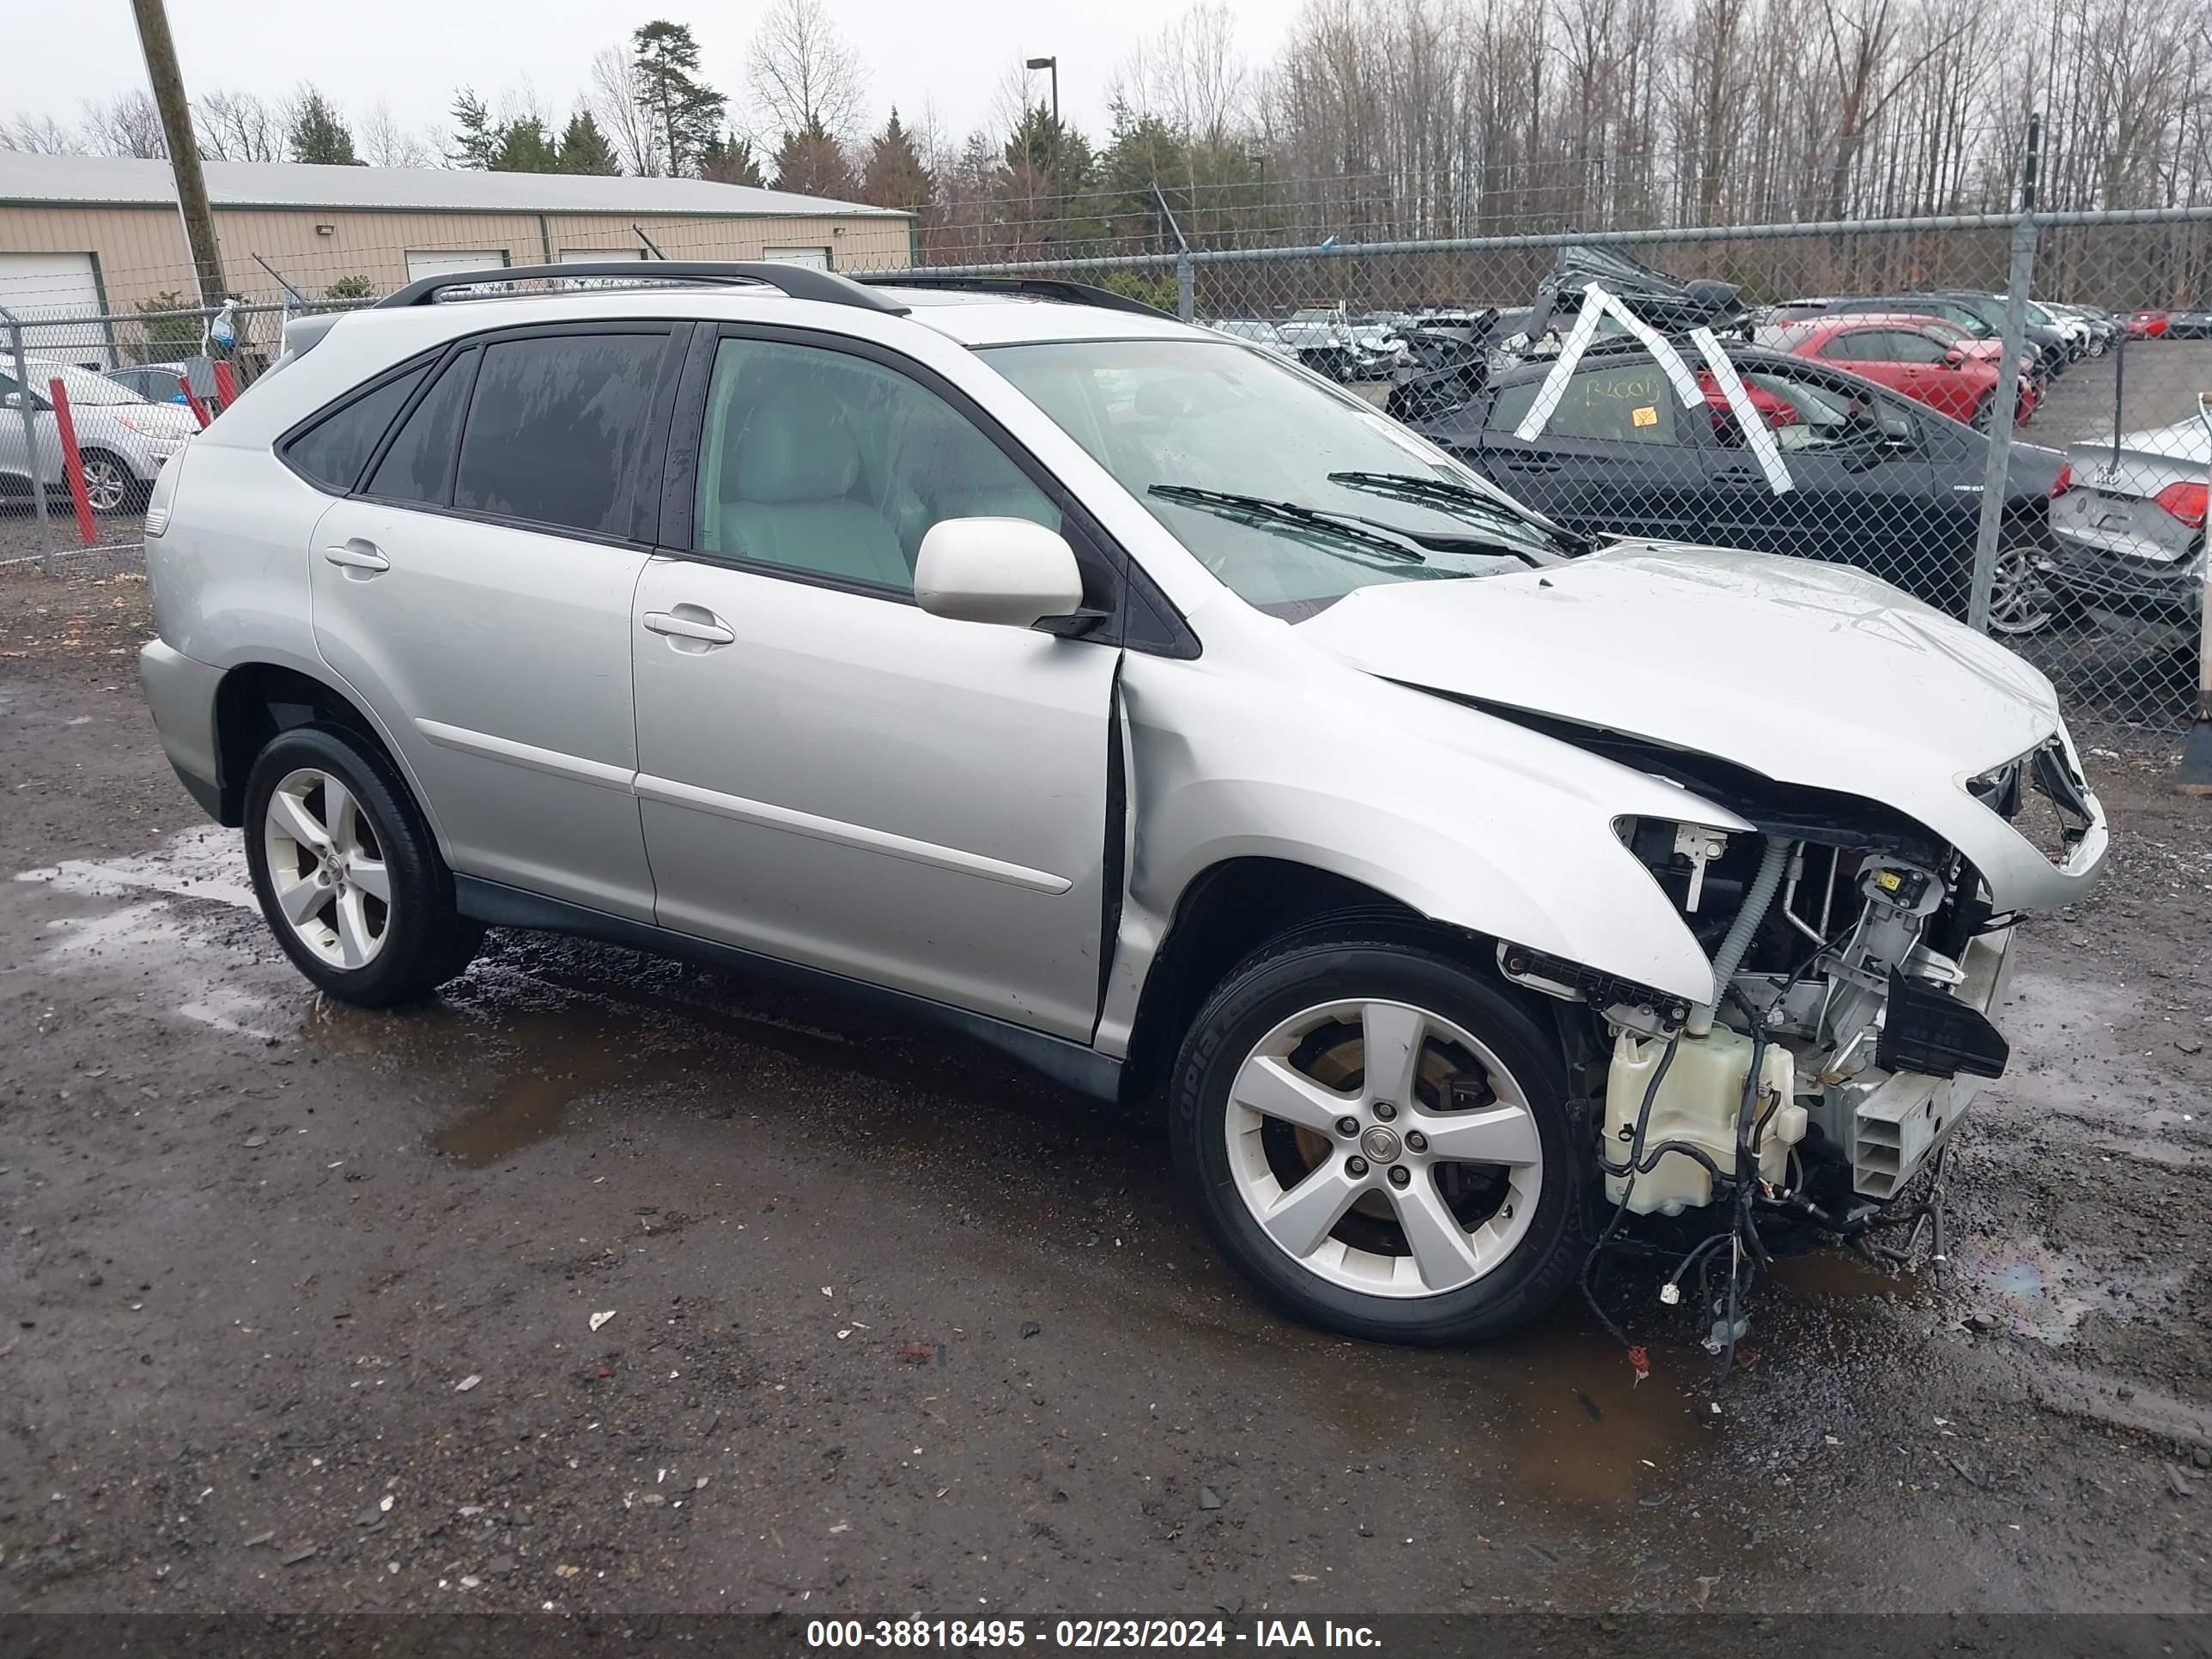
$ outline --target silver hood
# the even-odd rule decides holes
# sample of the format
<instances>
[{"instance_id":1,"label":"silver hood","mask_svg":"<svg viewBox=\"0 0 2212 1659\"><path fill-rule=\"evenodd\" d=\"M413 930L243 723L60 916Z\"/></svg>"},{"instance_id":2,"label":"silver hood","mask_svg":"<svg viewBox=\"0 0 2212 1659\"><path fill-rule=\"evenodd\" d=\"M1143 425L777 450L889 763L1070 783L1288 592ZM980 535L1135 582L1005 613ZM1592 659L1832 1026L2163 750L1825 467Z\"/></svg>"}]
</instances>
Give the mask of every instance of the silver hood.
<instances>
[{"instance_id":1,"label":"silver hood","mask_svg":"<svg viewBox=\"0 0 2212 1659\"><path fill-rule=\"evenodd\" d=\"M1858 569L1727 550L1632 542L1563 566L1480 580L1387 584L1359 590L1297 628L1301 636L1358 668L1402 683L1552 716L1725 759L1777 781L1862 797L1903 812L1973 858L2007 907L2063 901L2093 873L2105 841L2102 820L2063 871L1964 789L1966 780L2027 754L2063 729L2050 681L2003 647Z\"/></svg>"}]
</instances>

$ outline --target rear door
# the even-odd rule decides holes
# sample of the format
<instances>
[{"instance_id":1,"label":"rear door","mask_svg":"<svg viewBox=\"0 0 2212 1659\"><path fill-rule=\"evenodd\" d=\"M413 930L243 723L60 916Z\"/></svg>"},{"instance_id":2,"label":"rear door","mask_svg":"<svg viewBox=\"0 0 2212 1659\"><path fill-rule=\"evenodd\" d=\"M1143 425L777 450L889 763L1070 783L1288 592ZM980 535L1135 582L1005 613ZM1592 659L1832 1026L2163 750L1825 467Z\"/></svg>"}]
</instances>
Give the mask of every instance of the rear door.
<instances>
[{"instance_id":1,"label":"rear door","mask_svg":"<svg viewBox=\"0 0 2212 1659\"><path fill-rule=\"evenodd\" d=\"M659 323L514 331L466 342L415 373L395 426L315 532L311 562L315 637L325 658L377 714L419 781L456 870L638 920L652 916L652 884L632 783L637 759L629 687L629 609L657 519L659 468L684 327Z\"/></svg>"},{"instance_id":2,"label":"rear door","mask_svg":"<svg viewBox=\"0 0 2212 1659\"><path fill-rule=\"evenodd\" d=\"M1524 441L1515 433L1535 402L1542 380L1533 378L1504 386L1492 398L1474 461L1484 473L1514 496L1564 525L1591 533L1613 533L1665 539L1711 540L1703 501L1705 462L1699 412L1683 409L1663 371L1648 356L1586 366L1571 375L1561 399L1536 438Z\"/></svg>"}]
</instances>

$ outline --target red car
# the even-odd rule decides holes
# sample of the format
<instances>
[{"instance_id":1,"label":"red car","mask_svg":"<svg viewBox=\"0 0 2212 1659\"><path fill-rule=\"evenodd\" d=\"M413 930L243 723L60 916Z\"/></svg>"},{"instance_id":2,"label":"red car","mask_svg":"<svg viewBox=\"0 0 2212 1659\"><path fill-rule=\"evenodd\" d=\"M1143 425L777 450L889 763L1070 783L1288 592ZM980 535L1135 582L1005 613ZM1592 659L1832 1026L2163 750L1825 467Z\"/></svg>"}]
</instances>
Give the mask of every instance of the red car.
<instances>
[{"instance_id":1,"label":"red car","mask_svg":"<svg viewBox=\"0 0 2212 1659\"><path fill-rule=\"evenodd\" d=\"M1953 418L1986 430L2001 377L2002 342L1949 337L1942 320L1903 313L1848 313L1787 325L1771 331L1767 343L1792 354L1832 362L1921 402ZM2014 421L2027 421L2036 405L2038 393L2031 379L2022 376Z\"/></svg>"},{"instance_id":2,"label":"red car","mask_svg":"<svg viewBox=\"0 0 2212 1659\"><path fill-rule=\"evenodd\" d=\"M2159 337L2166 335L2171 323L2171 313L2163 309L2140 309L2129 313L2124 320L2128 337L2136 338Z\"/></svg>"}]
</instances>

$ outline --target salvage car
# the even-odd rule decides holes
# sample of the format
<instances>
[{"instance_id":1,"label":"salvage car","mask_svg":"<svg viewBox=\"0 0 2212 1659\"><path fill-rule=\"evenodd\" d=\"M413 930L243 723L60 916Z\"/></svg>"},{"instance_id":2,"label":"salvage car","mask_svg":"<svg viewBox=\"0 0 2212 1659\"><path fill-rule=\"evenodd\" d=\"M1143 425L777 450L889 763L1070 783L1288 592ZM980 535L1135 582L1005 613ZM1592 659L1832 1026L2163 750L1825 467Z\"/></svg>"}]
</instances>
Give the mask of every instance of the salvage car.
<instances>
[{"instance_id":1,"label":"salvage car","mask_svg":"<svg viewBox=\"0 0 2212 1659\"><path fill-rule=\"evenodd\" d=\"M1736 346L1729 355L1786 457L1793 487L1777 492L1745 446L1737 422L1707 373L1700 375L1705 404L1695 410L1680 405L1657 362L1644 350L1592 352L1578 367L1542 434L1527 441L1516 435L1550 370L1540 362L1506 371L1458 410L1419 422L1419 429L1551 520L1586 534L1700 541L1859 567L1956 616L1966 611L1988 441L1980 433L1838 367L1757 347ZM2006 507L1992 595L1991 629L2014 636L2045 629L2059 615L2039 572L2049 550L2049 505L2070 483L2063 455L2017 441L2008 448Z\"/></svg>"},{"instance_id":2,"label":"salvage car","mask_svg":"<svg viewBox=\"0 0 2212 1659\"><path fill-rule=\"evenodd\" d=\"M1789 324L1760 331L1759 343L1796 356L1843 364L1851 372L1887 386L1954 419L1987 431L1999 393L2002 345L1995 342L1945 339L1942 320L1874 313ZM2030 420L2039 398L2033 381L2022 377L2014 400L2016 424Z\"/></svg>"},{"instance_id":3,"label":"salvage car","mask_svg":"<svg viewBox=\"0 0 2212 1659\"><path fill-rule=\"evenodd\" d=\"M1851 1236L1895 1213L2005 1054L1994 1021L2019 917L2073 902L2098 875L2107 832L2046 679L2001 647L1860 571L1647 539L1599 550L1309 371L1108 293L1017 281L864 283L797 265L660 263L560 266L430 276L364 310L294 325L285 358L163 474L145 532L156 629L140 669L162 743L187 790L244 841L253 889L282 950L323 994L370 1007L422 997L466 968L489 925L573 933L800 985L860 1018L935 1020L1101 1097L1158 1101L1190 1198L1226 1255L1281 1308L1354 1337L1433 1343L1495 1335L1552 1303L1593 1257L1599 1216L1686 1215L1723 1237L1786 1221Z\"/></svg>"},{"instance_id":4,"label":"salvage car","mask_svg":"<svg viewBox=\"0 0 2212 1659\"><path fill-rule=\"evenodd\" d=\"M2053 592L2114 634L2131 638L2145 651L2179 654L2192 671L2197 656L2205 574L2208 472L2212 471L2212 428L2193 416L2166 427L2071 446L2069 455L2078 486L2052 502L2051 527L2056 545L2045 573Z\"/></svg>"}]
</instances>

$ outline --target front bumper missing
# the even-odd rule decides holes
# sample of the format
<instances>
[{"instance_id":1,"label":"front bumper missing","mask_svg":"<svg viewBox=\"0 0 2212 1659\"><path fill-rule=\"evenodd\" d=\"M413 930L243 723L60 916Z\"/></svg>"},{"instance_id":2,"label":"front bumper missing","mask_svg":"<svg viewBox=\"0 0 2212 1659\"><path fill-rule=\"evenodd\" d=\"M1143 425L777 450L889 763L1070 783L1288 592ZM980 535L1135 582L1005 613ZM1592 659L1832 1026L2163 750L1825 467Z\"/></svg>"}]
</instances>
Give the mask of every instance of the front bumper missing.
<instances>
[{"instance_id":1,"label":"front bumper missing","mask_svg":"<svg viewBox=\"0 0 2212 1659\"><path fill-rule=\"evenodd\" d=\"M1875 1067L1839 1085L1844 1093L1855 1191L1863 1197L1881 1201L1895 1197L1954 1132L1985 1080L1968 1074L1946 1079L1911 1073L1885 1073ZM2014 928L2008 927L1974 939L1960 964L1965 976L1954 991L1958 999L1988 1016L2003 997L2010 975Z\"/></svg>"}]
</instances>

